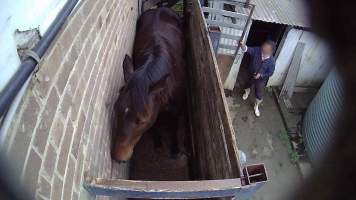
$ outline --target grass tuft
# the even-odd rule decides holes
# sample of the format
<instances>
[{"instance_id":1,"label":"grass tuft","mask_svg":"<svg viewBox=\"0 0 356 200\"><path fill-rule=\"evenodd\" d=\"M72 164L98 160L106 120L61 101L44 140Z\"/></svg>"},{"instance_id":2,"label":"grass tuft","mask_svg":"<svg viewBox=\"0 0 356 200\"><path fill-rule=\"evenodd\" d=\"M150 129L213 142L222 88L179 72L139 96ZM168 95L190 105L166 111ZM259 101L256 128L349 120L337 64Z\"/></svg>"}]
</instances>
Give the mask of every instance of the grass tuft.
<instances>
[{"instance_id":1,"label":"grass tuft","mask_svg":"<svg viewBox=\"0 0 356 200\"><path fill-rule=\"evenodd\" d=\"M277 138L285 145L287 146L289 155L292 162L295 163L299 161L300 157L300 156L296 150L292 149L289 136L287 131L284 128L276 133Z\"/></svg>"}]
</instances>

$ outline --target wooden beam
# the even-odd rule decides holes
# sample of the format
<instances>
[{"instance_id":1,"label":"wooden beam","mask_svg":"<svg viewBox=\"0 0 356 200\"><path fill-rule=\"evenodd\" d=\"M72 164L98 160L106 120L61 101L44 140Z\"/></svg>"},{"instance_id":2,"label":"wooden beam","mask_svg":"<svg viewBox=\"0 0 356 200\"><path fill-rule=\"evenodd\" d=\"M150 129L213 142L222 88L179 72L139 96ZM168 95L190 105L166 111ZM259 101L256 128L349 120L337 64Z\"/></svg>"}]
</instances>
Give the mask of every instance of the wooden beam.
<instances>
[{"instance_id":1,"label":"wooden beam","mask_svg":"<svg viewBox=\"0 0 356 200\"><path fill-rule=\"evenodd\" d=\"M86 176L84 182L84 186L91 194L96 195L131 198L168 199L186 199L228 197L236 196L241 189L241 179L237 178L237 179L210 180L190 181L142 181L118 179L109 179L97 178Z\"/></svg>"},{"instance_id":2,"label":"wooden beam","mask_svg":"<svg viewBox=\"0 0 356 200\"><path fill-rule=\"evenodd\" d=\"M230 178L240 178L240 167L238 157L238 152L235 135L227 105L217 62L213 50L204 16L199 5L198 0L192 0L192 10L187 22L188 27L186 32L188 47L188 62L191 63L188 72L190 77L189 82L190 97L188 103L190 109L188 109L190 120L190 126L195 148L193 158L196 165L196 177L203 180L212 180Z\"/></svg>"},{"instance_id":3,"label":"wooden beam","mask_svg":"<svg viewBox=\"0 0 356 200\"><path fill-rule=\"evenodd\" d=\"M300 69L300 65L302 58L303 53L305 45L306 44L302 42L298 42L296 47L295 50L290 66L280 94L280 97L285 97L290 99L292 97L294 90L294 89L298 75Z\"/></svg>"}]
</instances>

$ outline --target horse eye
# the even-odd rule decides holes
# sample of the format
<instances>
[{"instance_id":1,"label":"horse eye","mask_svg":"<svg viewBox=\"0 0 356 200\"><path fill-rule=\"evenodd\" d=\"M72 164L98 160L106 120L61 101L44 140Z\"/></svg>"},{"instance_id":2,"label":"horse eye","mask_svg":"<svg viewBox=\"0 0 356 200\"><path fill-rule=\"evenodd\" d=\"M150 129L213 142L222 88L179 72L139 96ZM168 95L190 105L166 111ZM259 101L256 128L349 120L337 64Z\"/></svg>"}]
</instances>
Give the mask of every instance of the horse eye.
<instances>
[{"instance_id":1,"label":"horse eye","mask_svg":"<svg viewBox=\"0 0 356 200\"><path fill-rule=\"evenodd\" d=\"M128 106L127 109L126 107L124 111L125 113L126 114L127 114L129 110Z\"/></svg>"},{"instance_id":2,"label":"horse eye","mask_svg":"<svg viewBox=\"0 0 356 200\"><path fill-rule=\"evenodd\" d=\"M140 125L144 124L144 121L140 120L141 119L136 119L135 123L136 121L136 124Z\"/></svg>"}]
</instances>

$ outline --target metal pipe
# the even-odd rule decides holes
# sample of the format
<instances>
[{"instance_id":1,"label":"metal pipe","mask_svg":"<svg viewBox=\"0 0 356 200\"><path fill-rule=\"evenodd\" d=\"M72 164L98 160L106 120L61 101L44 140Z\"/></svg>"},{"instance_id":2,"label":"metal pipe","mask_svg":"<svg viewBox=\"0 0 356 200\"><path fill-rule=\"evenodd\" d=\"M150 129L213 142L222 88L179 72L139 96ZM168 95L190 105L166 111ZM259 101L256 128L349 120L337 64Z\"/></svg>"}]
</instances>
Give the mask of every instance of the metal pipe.
<instances>
[{"instance_id":1,"label":"metal pipe","mask_svg":"<svg viewBox=\"0 0 356 200\"><path fill-rule=\"evenodd\" d=\"M0 94L0 118L2 118L9 108L17 94L24 84L28 78L34 71L37 65L37 63L35 59L31 57L27 57L21 64L19 68L10 80L6 86ZM79 0L69 0L64 6L61 11L55 19L44 35L41 39L32 50L39 58L43 58L42 57L61 28Z\"/></svg>"}]
</instances>

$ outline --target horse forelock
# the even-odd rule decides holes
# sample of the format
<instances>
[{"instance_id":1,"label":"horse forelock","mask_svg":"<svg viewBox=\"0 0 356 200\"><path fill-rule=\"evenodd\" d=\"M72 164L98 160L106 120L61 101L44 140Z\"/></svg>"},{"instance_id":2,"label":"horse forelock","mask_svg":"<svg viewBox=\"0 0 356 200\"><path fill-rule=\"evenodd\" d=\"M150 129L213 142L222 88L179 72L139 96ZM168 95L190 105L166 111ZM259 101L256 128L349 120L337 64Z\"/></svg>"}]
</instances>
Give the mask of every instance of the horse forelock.
<instances>
[{"instance_id":1,"label":"horse forelock","mask_svg":"<svg viewBox=\"0 0 356 200\"><path fill-rule=\"evenodd\" d=\"M128 83L128 89L130 93L131 107L137 112L144 113L149 97L150 88L154 86L157 83L164 77L170 73L170 71L167 59L161 55L150 55L147 62L142 66L134 72Z\"/></svg>"}]
</instances>

